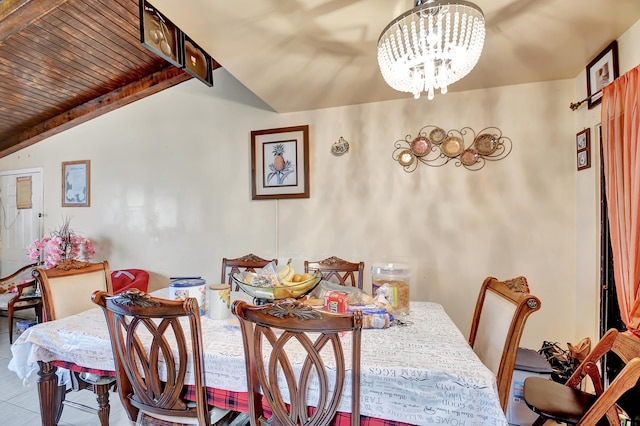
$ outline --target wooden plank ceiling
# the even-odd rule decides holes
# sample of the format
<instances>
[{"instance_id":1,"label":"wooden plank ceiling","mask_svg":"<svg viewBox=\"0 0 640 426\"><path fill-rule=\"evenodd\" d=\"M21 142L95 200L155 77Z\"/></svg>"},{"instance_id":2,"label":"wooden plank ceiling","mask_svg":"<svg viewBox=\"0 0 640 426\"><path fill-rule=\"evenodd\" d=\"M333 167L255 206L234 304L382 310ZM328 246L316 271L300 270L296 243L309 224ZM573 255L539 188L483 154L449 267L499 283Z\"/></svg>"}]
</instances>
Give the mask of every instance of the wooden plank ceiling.
<instances>
[{"instance_id":1,"label":"wooden plank ceiling","mask_svg":"<svg viewBox=\"0 0 640 426\"><path fill-rule=\"evenodd\" d=\"M0 0L0 158L98 116L192 78L189 74L170 64L140 44L138 0ZM220 67L214 60L213 69Z\"/></svg>"}]
</instances>

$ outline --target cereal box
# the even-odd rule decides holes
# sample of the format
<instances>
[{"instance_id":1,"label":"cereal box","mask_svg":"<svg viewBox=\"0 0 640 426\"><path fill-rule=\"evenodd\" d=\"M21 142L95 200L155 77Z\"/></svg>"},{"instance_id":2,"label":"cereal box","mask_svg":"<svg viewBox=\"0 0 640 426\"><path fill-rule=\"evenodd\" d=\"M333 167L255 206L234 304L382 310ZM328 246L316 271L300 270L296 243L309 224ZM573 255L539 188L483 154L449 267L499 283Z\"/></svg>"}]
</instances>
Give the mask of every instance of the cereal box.
<instances>
[{"instance_id":1,"label":"cereal box","mask_svg":"<svg viewBox=\"0 0 640 426\"><path fill-rule=\"evenodd\" d=\"M346 313L348 310L348 294L344 292L336 291L327 291L324 296L324 310L329 312Z\"/></svg>"}]
</instances>

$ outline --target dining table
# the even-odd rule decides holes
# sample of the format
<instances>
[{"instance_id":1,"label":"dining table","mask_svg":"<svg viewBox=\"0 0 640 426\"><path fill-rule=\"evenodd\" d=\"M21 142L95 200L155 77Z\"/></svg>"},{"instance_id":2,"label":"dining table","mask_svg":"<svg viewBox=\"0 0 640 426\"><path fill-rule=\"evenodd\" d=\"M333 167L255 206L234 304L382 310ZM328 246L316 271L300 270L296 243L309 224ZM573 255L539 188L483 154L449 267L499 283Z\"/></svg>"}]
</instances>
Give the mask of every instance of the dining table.
<instances>
[{"instance_id":1,"label":"dining table","mask_svg":"<svg viewBox=\"0 0 640 426\"><path fill-rule=\"evenodd\" d=\"M362 331L360 406L362 425L375 426L433 425L438 424L469 426L508 424L500 403L494 374L481 362L441 304L430 302L411 301L409 314L395 319L390 327L382 329L366 329ZM69 381L68 369L104 375L115 375L114 361L105 318L100 308L97 307L68 317L35 325L25 330L11 347L12 355L8 368L26 382L38 380L42 425L54 425L62 409L51 386L63 386ZM204 315L201 320L207 391L210 404L226 409L248 412L246 370L241 330L236 318L212 319ZM350 424L350 386L346 386L334 424ZM150 293L157 297L169 298L168 288ZM232 293L232 299L252 300L241 291ZM351 337L347 334L342 337L347 344ZM187 377L186 383L193 383L192 377Z\"/></svg>"}]
</instances>

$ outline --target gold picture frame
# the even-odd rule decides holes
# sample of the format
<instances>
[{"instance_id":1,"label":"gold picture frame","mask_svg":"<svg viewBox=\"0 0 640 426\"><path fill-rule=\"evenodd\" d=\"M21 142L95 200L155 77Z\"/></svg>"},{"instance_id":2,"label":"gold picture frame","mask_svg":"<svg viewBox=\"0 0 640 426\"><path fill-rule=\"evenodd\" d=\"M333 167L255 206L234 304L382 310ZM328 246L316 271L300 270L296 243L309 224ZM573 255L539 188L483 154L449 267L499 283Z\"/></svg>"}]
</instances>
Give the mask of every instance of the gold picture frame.
<instances>
[{"instance_id":1,"label":"gold picture frame","mask_svg":"<svg viewBox=\"0 0 640 426\"><path fill-rule=\"evenodd\" d=\"M61 184L62 202L63 207L90 207L90 160L82 160L80 161L71 161L62 163L62 180Z\"/></svg>"},{"instance_id":2,"label":"gold picture frame","mask_svg":"<svg viewBox=\"0 0 640 426\"><path fill-rule=\"evenodd\" d=\"M306 198L310 198L309 171L309 144L308 139L309 125L251 131L251 162L252 184L252 199Z\"/></svg>"}]
</instances>

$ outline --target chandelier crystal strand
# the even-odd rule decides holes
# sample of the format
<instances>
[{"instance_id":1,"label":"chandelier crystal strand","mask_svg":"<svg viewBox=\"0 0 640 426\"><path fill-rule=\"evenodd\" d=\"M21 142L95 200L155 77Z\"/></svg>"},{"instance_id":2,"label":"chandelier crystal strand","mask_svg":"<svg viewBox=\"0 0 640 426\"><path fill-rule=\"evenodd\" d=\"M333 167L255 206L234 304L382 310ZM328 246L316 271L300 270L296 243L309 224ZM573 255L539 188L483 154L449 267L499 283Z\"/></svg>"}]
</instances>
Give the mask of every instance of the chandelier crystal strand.
<instances>
[{"instance_id":1,"label":"chandelier crystal strand","mask_svg":"<svg viewBox=\"0 0 640 426\"><path fill-rule=\"evenodd\" d=\"M417 6L394 19L383 31L378 41L378 61L383 78L393 88L399 91L412 93L417 100L422 92L426 92L429 99L433 99L436 88L444 95L449 86L468 74L476 65L482 51L485 36L484 17L480 8L471 2L460 0L432 0L424 4L418 0Z\"/></svg>"}]
</instances>

